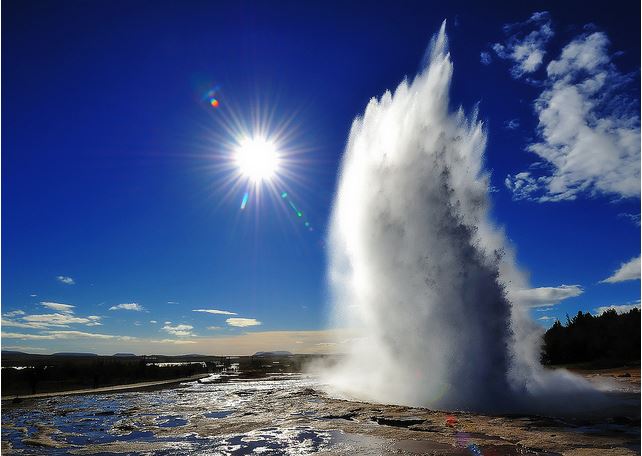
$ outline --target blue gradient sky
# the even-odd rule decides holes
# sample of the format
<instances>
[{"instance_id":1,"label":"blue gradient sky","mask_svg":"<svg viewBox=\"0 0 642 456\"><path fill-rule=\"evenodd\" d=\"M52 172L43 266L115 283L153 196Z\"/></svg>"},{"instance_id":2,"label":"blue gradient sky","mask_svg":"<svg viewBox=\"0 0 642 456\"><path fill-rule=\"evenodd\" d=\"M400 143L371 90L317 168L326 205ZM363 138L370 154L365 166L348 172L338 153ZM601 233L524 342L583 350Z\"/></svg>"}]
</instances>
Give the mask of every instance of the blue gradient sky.
<instances>
[{"instance_id":1,"label":"blue gradient sky","mask_svg":"<svg viewBox=\"0 0 642 456\"><path fill-rule=\"evenodd\" d=\"M46 330L67 330L159 340L182 338L225 338L231 344L241 334L323 330L328 306L323 238L331 207L338 165L352 120L373 96L379 96L419 69L429 39L446 17L455 70L451 104L470 110L479 102L479 114L488 126L487 164L493 179L493 215L516 247L518 262L529 273L532 287L582 286L583 293L532 315L564 319L565 314L640 301L640 282L598 283L640 252L640 227L623 214L640 214L640 199L587 193L573 201L543 202L516 200L504 183L505 176L525 170L535 159L524 148L535 139L537 119L532 106L541 88L510 76L510 63L495 57L490 65L480 63L480 54L504 38L502 24L526 20L535 11L548 10L557 32L549 45L551 58L588 23L608 35L617 68L634 79L625 97L639 101L640 41L639 6L631 2L590 3L582 2L499 2L483 7L473 2L270 2L30 1L4 3L2 39L2 312L24 311L7 319L52 313L42 302L70 303L75 317L100 316L101 327L77 323L56 327L3 327L2 347L29 351L207 351L207 346L192 347L165 342L130 350L127 339L97 339L89 336L38 338ZM215 172L217 139L226 135L219 121L234 112L247 119L258 104L271 111L275 123L293 116L293 142L302 165L284 187L316 229L310 233L278 199L249 200L247 211L240 212L241 190L224 197L220 173ZM197 313L193 309L222 309L262 323L242 328L226 323L228 315ZM213 110L201 99L208 88L220 85L220 108ZM122 303L137 303L143 310L108 310ZM518 119L519 128L504 128L511 119ZM57 276L72 277L74 284L63 283Z\"/></svg>"}]
</instances>

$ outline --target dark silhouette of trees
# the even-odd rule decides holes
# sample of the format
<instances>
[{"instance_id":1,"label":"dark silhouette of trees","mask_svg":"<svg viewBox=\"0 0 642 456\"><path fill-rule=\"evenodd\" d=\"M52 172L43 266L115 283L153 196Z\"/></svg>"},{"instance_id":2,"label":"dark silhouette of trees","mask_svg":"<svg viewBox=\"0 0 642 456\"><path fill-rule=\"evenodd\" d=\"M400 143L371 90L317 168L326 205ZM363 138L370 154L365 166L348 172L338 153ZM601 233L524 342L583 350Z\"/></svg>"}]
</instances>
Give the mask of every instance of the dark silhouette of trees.
<instances>
[{"instance_id":1,"label":"dark silhouette of trees","mask_svg":"<svg viewBox=\"0 0 642 456\"><path fill-rule=\"evenodd\" d=\"M2 369L2 394L27 394L39 392L59 391L75 389L81 389L132 383L182 378L208 372L208 366L203 363L193 363L179 358L177 363L166 366L161 366L148 363L144 357L121 358L115 357L73 357L25 355L20 361L16 360L15 365L27 367L20 369Z\"/></svg>"},{"instance_id":2,"label":"dark silhouette of trees","mask_svg":"<svg viewBox=\"0 0 642 456\"><path fill-rule=\"evenodd\" d=\"M306 364L322 359L328 362L338 362L340 357L329 355L292 354L285 352L266 352L250 356L178 355L174 356L160 355L134 356L136 355L103 356L90 354L68 353L48 355L3 351L2 356L1 388L3 396L20 395L80 389L87 389L142 382L186 378L195 374L218 373L225 370L234 368L234 374L244 378L258 378L302 371Z\"/></svg>"},{"instance_id":3,"label":"dark silhouette of trees","mask_svg":"<svg viewBox=\"0 0 642 456\"><path fill-rule=\"evenodd\" d=\"M618 315L615 310L611 309L597 316L579 311L573 318L568 318L564 326L557 320L545 334L541 362L546 365L598 362L607 365L616 365L634 361L640 362L640 309L633 309L626 313Z\"/></svg>"}]
</instances>

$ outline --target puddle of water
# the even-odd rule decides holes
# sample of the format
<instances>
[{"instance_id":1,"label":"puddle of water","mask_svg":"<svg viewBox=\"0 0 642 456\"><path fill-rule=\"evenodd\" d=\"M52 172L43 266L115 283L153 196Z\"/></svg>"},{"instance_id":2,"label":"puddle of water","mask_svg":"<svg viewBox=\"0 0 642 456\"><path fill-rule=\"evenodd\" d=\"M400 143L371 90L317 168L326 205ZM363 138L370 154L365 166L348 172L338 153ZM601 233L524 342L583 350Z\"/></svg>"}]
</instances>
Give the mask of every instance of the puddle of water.
<instances>
[{"instance_id":1,"label":"puddle of water","mask_svg":"<svg viewBox=\"0 0 642 456\"><path fill-rule=\"evenodd\" d=\"M76 435L66 437L65 441L74 445L92 445L118 442L141 441L155 441L155 434L150 431L134 431L124 434L112 434L96 433L92 432L88 433L80 433Z\"/></svg>"},{"instance_id":2,"label":"puddle of water","mask_svg":"<svg viewBox=\"0 0 642 456\"><path fill-rule=\"evenodd\" d=\"M253 454L289 454L296 448L296 454L307 454L316 452L329 445L333 434L327 431L320 431L305 427L289 429L268 428L230 437L223 440L216 446L216 450L225 456L241 456Z\"/></svg>"},{"instance_id":3,"label":"puddle of water","mask_svg":"<svg viewBox=\"0 0 642 456\"><path fill-rule=\"evenodd\" d=\"M204 416L208 418L215 419L221 419L225 418L229 416L233 413L233 411L223 410L221 411L212 411L204 413Z\"/></svg>"},{"instance_id":4,"label":"puddle of water","mask_svg":"<svg viewBox=\"0 0 642 456\"><path fill-rule=\"evenodd\" d=\"M172 428L176 427L185 426L188 422L188 420L180 416L176 415L162 415L156 418L156 423L157 421L159 427L166 428Z\"/></svg>"},{"instance_id":5,"label":"puddle of water","mask_svg":"<svg viewBox=\"0 0 642 456\"><path fill-rule=\"evenodd\" d=\"M453 446L437 442L425 440L400 440L391 445L390 450L394 452L407 452L415 454L436 454L448 456L551 456L560 456L555 453L541 452L533 450L517 445L510 445L506 444L496 445L483 445L471 444L464 446Z\"/></svg>"},{"instance_id":6,"label":"puddle of water","mask_svg":"<svg viewBox=\"0 0 642 456\"><path fill-rule=\"evenodd\" d=\"M424 454L437 454L446 456L455 455L462 455L470 456L470 453L465 448L459 448L446 444L425 440L402 440L395 442L391 445L390 450L394 452L404 452Z\"/></svg>"}]
</instances>

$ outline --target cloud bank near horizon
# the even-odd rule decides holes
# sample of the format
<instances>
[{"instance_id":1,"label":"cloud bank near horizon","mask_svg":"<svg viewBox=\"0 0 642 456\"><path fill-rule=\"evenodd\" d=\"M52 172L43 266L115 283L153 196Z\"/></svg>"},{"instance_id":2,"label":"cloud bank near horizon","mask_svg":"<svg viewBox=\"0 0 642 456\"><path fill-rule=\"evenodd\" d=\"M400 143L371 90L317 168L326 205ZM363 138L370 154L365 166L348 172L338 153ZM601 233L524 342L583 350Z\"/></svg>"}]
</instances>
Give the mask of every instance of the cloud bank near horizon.
<instances>
[{"instance_id":1,"label":"cloud bank near horizon","mask_svg":"<svg viewBox=\"0 0 642 456\"><path fill-rule=\"evenodd\" d=\"M250 355L259 351L289 351L293 353L305 353L316 354L341 353L348 349L354 335L346 330L331 329L327 330L293 331L259 331L219 337L194 337L186 339L166 339L143 338L110 334L90 333L82 331L47 331L37 334L28 334L13 332L2 332L3 349L10 349L12 340L20 341L16 344L24 351L32 351L40 353L52 353L62 351L78 351L78 343L82 341L83 351L91 351L95 353L109 355L119 352L132 352L138 354L159 354L177 355L187 353L185 352L216 355ZM178 331L190 329L180 328L184 325L175 325ZM37 345L41 342L46 342L47 346ZM55 345L50 342L55 340Z\"/></svg>"}]
</instances>

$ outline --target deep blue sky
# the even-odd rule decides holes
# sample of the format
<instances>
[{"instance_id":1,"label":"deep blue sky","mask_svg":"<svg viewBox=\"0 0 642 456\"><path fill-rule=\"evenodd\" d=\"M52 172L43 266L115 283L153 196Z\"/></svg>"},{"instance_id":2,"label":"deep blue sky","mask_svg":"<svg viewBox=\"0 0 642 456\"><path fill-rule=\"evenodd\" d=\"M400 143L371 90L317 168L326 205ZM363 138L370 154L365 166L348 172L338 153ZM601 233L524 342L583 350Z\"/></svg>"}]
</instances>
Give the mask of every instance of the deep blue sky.
<instances>
[{"instance_id":1,"label":"deep blue sky","mask_svg":"<svg viewBox=\"0 0 642 456\"><path fill-rule=\"evenodd\" d=\"M502 180L526 168L534 158L523 150L534 136L537 119L531 106L540 89L510 77L508 63L496 58L488 67L480 62L480 53L503 39L502 24L525 20L535 11L549 11L557 33L550 46L552 57L589 22L609 36L612 51L623 51L614 62L623 73L635 73L635 87L639 87L640 51L639 6L632 2L589 3L585 2L500 2L482 7L478 2L366 2L5 1L2 22L2 312L46 313L40 301L74 304L76 316L101 315L102 327L71 326L76 330L155 338L168 337L163 322L190 325L199 337L253 330L314 330L324 328L327 306L323 237L331 207L338 165L352 120L373 96L378 96L418 70L431 36L446 18L455 71L451 101L470 110L477 104L488 129L487 164L493 175L493 215L516 247L519 264L530 273L532 287L579 284L585 293L557 305L545 315L562 318L565 314L639 300L639 281L597 285L624 262L640 254L640 227L618 214L640 214L640 199L619 200L609 195L587 196L571 202L542 203L513 200ZM289 182L287 189L317 230L309 232L275 201L265 201L259 212L238 210L242 192L223 200L219 174L212 171L214 137L223 133L217 120L233 110L246 117L258 101L273 111L275 120L295 115L296 139L307 165L299 171L300 183ZM225 309L262 322L261 326L242 329L225 327L225 316L191 312L198 308ZM84 339L72 341L3 339L3 346L82 349ZM219 84L221 104L215 111L200 99L206 88ZM137 303L149 312L107 310L120 303ZM3 331L37 334L39 330L3 327ZM519 129L507 130L503 122L519 119ZM56 276L72 276L75 285L61 283Z\"/></svg>"}]
</instances>

